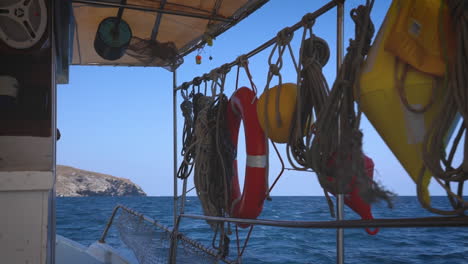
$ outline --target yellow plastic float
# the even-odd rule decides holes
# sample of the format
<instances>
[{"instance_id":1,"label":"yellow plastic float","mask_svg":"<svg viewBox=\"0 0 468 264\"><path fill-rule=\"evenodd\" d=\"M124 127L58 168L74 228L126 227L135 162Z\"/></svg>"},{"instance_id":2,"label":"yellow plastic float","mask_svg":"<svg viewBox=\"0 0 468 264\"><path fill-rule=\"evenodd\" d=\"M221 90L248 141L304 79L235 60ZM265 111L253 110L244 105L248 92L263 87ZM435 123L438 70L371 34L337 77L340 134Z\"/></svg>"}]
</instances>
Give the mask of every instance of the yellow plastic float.
<instances>
[{"instance_id":1,"label":"yellow plastic float","mask_svg":"<svg viewBox=\"0 0 468 264\"><path fill-rule=\"evenodd\" d=\"M413 180L417 180L423 166L422 153L422 143L426 132L441 108L444 89L440 86L434 86L435 76L444 75L445 66L440 48L438 36L434 31L438 32L437 23L431 20L437 20L439 12L440 0L394 0L389 10L366 60L361 77L360 83L361 91L360 103L362 110ZM427 171L423 177L423 199L429 203L430 199L428 188L431 176ZM422 109L426 105L427 109L421 113L414 112L408 109ZM397 82L400 78L402 90L397 90ZM418 5L425 8L417 9ZM428 71L434 75L426 74ZM408 105L404 105L405 100ZM425 42L429 40L433 42Z\"/></svg>"},{"instance_id":2,"label":"yellow plastic float","mask_svg":"<svg viewBox=\"0 0 468 264\"><path fill-rule=\"evenodd\" d=\"M294 113L296 101L297 89L296 84L292 83L283 83L281 89L279 89L279 85L269 89L262 94L257 104L257 114L260 125L267 135L273 142L280 143L287 143L291 129L291 125ZM279 123L277 119L277 96L279 92L279 103L278 101L280 121ZM266 126L265 109L265 103L267 103L268 127ZM267 92L268 94L268 103L267 100Z\"/></svg>"}]
</instances>

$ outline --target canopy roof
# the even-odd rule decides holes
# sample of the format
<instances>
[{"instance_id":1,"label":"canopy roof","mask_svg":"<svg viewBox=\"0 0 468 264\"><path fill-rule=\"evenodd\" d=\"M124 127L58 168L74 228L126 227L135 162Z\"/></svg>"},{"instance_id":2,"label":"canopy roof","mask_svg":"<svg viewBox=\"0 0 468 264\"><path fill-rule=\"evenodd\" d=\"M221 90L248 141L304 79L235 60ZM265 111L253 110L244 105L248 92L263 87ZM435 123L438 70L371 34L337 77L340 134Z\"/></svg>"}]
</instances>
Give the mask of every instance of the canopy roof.
<instances>
[{"instance_id":1,"label":"canopy roof","mask_svg":"<svg viewBox=\"0 0 468 264\"><path fill-rule=\"evenodd\" d=\"M94 49L94 41L99 24L104 18L117 16L120 7L124 7L122 19L129 24L134 37L146 40L154 39L159 43L171 42L175 44L175 48L182 57L205 44L206 36L216 37L246 17L267 2L269 0L126 0L73 0L73 11L76 23L74 36L72 64L79 65L116 65L139 66L163 66L157 60L143 61L127 54L117 60L109 61L99 56Z\"/></svg>"}]
</instances>

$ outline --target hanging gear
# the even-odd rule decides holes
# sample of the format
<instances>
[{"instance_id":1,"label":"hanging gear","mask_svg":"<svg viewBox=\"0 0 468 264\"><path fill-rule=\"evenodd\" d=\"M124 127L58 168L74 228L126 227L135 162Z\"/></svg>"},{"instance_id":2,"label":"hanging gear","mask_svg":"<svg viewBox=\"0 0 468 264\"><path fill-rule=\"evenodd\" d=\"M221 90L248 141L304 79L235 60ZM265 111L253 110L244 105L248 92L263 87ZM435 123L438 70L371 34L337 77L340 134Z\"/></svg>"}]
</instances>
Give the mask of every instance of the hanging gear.
<instances>
[{"instance_id":1,"label":"hanging gear","mask_svg":"<svg viewBox=\"0 0 468 264\"><path fill-rule=\"evenodd\" d=\"M361 197L366 203L370 204L378 200L385 200L391 206L391 193L385 190L374 181L366 175L364 157L362 149L362 134L359 129L361 111L355 109L354 98L360 106L359 96L355 98L353 91L364 57L368 52L371 40L374 33L374 28L369 15L374 1L370 1L366 6L361 6L351 11L351 17L356 24L355 29L355 39L350 41L350 45L328 98L316 121L316 134L312 141L309 155L314 170L317 174L321 185L327 191L338 194L349 194L353 187L352 180L355 179ZM329 163L332 158L337 166L330 168Z\"/></svg>"},{"instance_id":2,"label":"hanging gear","mask_svg":"<svg viewBox=\"0 0 468 264\"><path fill-rule=\"evenodd\" d=\"M450 56L450 43L447 39L442 45L446 61L453 61L453 63L447 63L447 74L444 84L447 92L437 116L425 136L422 149L425 168L421 170L417 181L418 185L418 197L423 207L431 212L443 215L463 215L468 209L468 201L465 200L463 192L465 182L468 180L468 142L466 130L468 117L468 96L466 92L468 84L468 77L466 73L468 66L468 5L466 1L460 0L446 0L449 12L449 16L453 21L455 36L456 40L453 59ZM439 209L434 207L429 203L423 199L424 187L424 176L427 171L431 173L436 181L446 192L453 210ZM455 128L453 120L456 115L460 115L463 120L454 139L451 147L449 151L445 151L447 144L447 135ZM464 138L463 147L463 159L460 165L456 166L453 164L454 156L457 151L462 138ZM455 184L457 190L452 191ZM439 21L445 21L442 16Z\"/></svg>"}]
</instances>

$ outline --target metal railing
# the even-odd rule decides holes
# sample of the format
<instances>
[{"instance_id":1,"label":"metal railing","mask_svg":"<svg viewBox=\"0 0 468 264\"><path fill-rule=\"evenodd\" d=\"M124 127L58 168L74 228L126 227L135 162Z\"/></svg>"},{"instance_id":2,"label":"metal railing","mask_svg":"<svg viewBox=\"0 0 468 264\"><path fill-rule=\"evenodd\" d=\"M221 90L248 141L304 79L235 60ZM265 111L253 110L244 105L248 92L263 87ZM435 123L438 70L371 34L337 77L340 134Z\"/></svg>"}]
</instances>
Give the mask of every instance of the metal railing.
<instances>
[{"instance_id":1,"label":"metal railing","mask_svg":"<svg viewBox=\"0 0 468 264\"><path fill-rule=\"evenodd\" d=\"M304 19L289 27L289 29L291 32L295 31L303 27L303 23L306 21L310 22L314 20L332 9L338 5L340 1L331 1L326 4L314 12L306 14L303 18ZM267 41L253 50L244 55L246 59L250 58L266 49L276 43L277 39L277 35L271 39ZM195 80L199 79L200 80L209 80L209 74L204 74L203 76L194 78L191 82L185 82L178 87L173 88L177 91L178 90L184 89L188 87L193 84ZM237 59L233 61L222 66L231 68L239 63ZM341 40L337 42L342 42Z\"/></svg>"},{"instance_id":2,"label":"metal railing","mask_svg":"<svg viewBox=\"0 0 468 264\"><path fill-rule=\"evenodd\" d=\"M343 220L343 199L338 199L339 207L341 212L338 213L339 219L335 221L304 221L284 220L284 221L264 219L246 219L223 217L218 217L201 215L185 214L183 208L178 212L178 199L184 201L186 197L185 187L179 198L177 191L177 169L174 165L174 224L176 231L180 221L183 217L184 218L212 221L238 223L257 225L282 227L293 228L314 228L337 229L337 263L343 263L344 260L343 235L342 229L357 228L404 228L427 227L468 227L468 216L444 217L395 218L387 219L359 220ZM291 26L288 30L295 31L301 28L306 21L312 21L336 7L337 7L337 72L342 61L343 51L343 8L344 0L332 0L313 12L305 15L302 20ZM197 82L210 80L210 74L205 74L190 81L177 85L174 72L173 88L174 90L173 110L174 132L174 141L176 142L177 129L176 92L180 90L189 88L192 85ZM261 52L276 43L277 35L261 45L242 56L248 59ZM220 66L230 68L239 63L238 59ZM177 163L177 143L174 143L174 162ZM184 179L184 186L188 180Z\"/></svg>"},{"instance_id":3,"label":"metal railing","mask_svg":"<svg viewBox=\"0 0 468 264\"><path fill-rule=\"evenodd\" d=\"M182 214L181 217L211 221L226 222L257 225L282 227L295 228L321 228L325 229L348 228L403 228L426 227L468 227L468 216L444 217L431 217L409 218L396 218L384 219L362 220L347 220L325 221L306 221L284 220L252 219L231 218L225 217L219 217L200 215Z\"/></svg>"}]
</instances>

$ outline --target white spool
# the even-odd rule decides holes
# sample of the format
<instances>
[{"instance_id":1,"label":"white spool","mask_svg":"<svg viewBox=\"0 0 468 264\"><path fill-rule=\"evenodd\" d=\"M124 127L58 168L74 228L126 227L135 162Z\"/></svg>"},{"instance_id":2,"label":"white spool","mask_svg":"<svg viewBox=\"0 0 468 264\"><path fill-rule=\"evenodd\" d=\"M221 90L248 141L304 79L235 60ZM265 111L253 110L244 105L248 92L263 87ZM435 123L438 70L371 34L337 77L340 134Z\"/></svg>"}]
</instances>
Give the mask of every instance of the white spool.
<instances>
[{"instance_id":1,"label":"white spool","mask_svg":"<svg viewBox=\"0 0 468 264\"><path fill-rule=\"evenodd\" d=\"M31 48L40 41L46 30L47 24L47 8L44 0L0 0L0 40L10 47L17 49L24 49Z\"/></svg>"}]
</instances>

